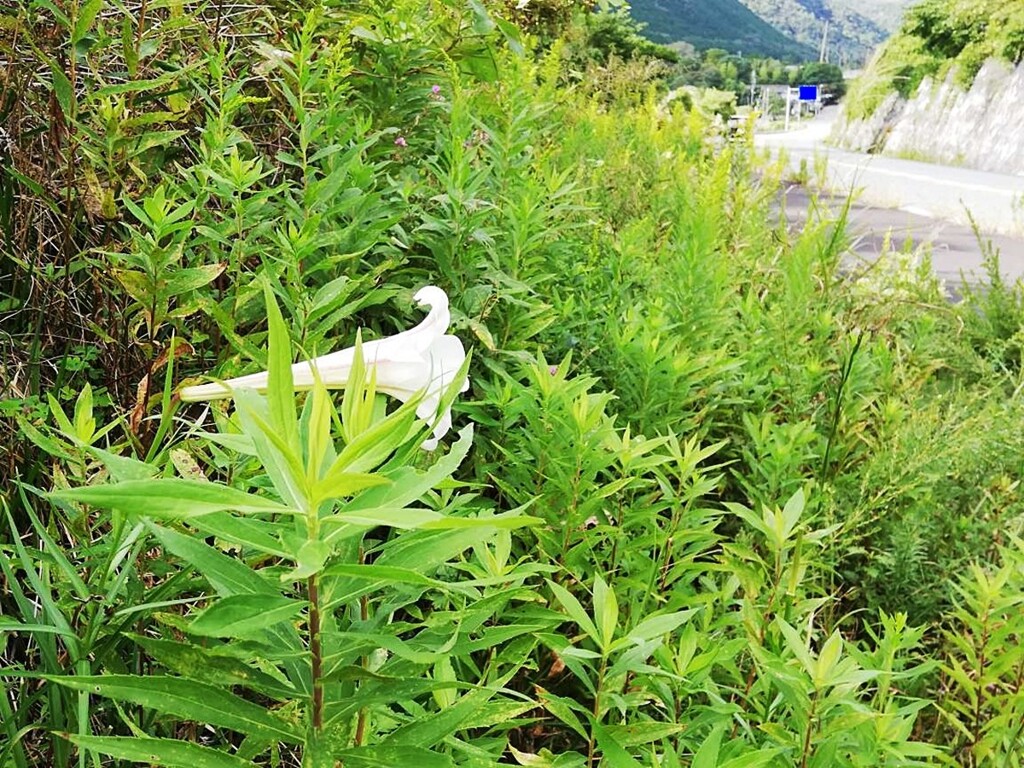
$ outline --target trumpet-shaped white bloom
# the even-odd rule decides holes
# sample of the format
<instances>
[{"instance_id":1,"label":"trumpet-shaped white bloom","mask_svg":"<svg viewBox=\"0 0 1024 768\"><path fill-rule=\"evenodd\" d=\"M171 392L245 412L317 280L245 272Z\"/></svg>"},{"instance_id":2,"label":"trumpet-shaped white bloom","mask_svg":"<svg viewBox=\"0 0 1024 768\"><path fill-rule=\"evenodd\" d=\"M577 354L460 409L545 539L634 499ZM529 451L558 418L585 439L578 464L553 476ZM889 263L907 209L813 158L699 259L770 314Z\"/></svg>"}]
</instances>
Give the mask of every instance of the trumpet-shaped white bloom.
<instances>
[{"instance_id":1,"label":"trumpet-shaped white bloom","mask_svg":"<svg viewBox=\"0 0 1024 768\"><path fill-rule=\"evenodd\" d=\"M441 398L454 379L466 358L463 344L456 336L447 334L450 318L448 297L443 290L435 286L428 286L421 289L414 297L418 304L431 307L427 317L417 326L392 336L365 343L361 347L365 366L375 368L377 390L404 402L423 391L423 397L416 410L417 416L435 424L432 438L423 443L423 448L432 451L451 426L450 407L438 415ZM310 389L314 383L314 369L326 388L345 388L354 362L355 346L291 366L295 389ZM269 375L266 371L216 383L186 387L180 391L182 401L197 401L230 398L234 389L253 389L263 392L267 389ZM469 385L468 378L459 391L466 391Z\"/></svg>"}]
</instances>

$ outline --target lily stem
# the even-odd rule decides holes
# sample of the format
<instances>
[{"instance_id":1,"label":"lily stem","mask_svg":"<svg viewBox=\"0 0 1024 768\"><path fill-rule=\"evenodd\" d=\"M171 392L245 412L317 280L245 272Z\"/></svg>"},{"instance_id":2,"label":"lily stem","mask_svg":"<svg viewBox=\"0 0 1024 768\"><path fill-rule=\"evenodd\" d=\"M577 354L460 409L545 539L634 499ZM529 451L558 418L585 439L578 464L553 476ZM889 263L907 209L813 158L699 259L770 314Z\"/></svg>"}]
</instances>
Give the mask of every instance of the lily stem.
<instances>
[{"instance_id":1,"label":"lily stem","mask_svg":"<svg viewBox=\"0 0 1024 768\"><path fill-rule=\"evenodd\" d=\"M309 604L309 623L312 685L312 710L311 714L313 729L318 732L323 729L323 713L324 705L322 671L321 623L317 577L313 575L308 578L307 585Z\"/></svg>"},{"instance_id":2,"label":"lily stem","mask_svg":"<svg viewBox=\"0 0 1024 768\"><path fill-rule=\"evenodd\" d=\"M607 670L608 656L603 651L598 677L596 683L596 687L592 712L594 725L599 724L601 718L602 702L602 694L604 686L604 680ZM595 763L596 751L596 738L592 727L588 744L587 768L593 768Z\"/></svg>"},{"instance_id":3,"label":"lily stem","mask_svg":"<svg viewBox=\"0 0 1024 768\"><path fill-rule=\"evenodd\" d=\"M357 722L354 738L354 742L356 746L362 746L364 740L367 723L367 709L361 708L358 713ZM368 597L364 594L360 599L360 619L364 625L368 621L369 613ZM360 565L365 564L365 553L361 545L359 551L359 561ZM368 668L369 664L369 659L364 655L361 662L364 669Z\"/></svg>"}]
</instances>

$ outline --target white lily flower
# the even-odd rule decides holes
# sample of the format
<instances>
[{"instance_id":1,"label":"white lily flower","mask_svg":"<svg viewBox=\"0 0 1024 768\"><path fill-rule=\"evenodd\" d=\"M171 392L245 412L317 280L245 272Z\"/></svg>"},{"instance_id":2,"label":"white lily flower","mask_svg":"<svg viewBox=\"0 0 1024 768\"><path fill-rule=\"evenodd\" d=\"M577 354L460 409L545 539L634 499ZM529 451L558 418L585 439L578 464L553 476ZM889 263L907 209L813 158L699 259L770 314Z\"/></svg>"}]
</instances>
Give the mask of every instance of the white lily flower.
<instances>
[{"instance_id":1,"label":"white lily flower","mask_svg":"<svg viewBox=\"0 0 1024 768\"><path fill-rule=\"evenodd\" d=\"M466 355L462 342L454 335L447 334L450 318L448 297L443 290L435 286L427 286L418 291L414 297L419 305L431 307L427 317L417 326L392 336L362 344L363 358L366 366L375 368L377 390L392 396L404 403L419 392L425 393L416 410L418 417L435 424L432 438L424 442L423 449L433 450L451 427L450 407L438 415L441 398L465 361ZM326 388L340 389L346 386L354 362L355 347L348 348L319 357L311 361L294 364L291 369L294 386L298 390L308 390L314 385L314 369ZM186 387L180 391L180 399L188 402L231 398L234 389L253 389L265 393L270 375L265 371L216 383ZM468 378L459 390L465 392L469 385Z\"/></svg>"}]
</instances>

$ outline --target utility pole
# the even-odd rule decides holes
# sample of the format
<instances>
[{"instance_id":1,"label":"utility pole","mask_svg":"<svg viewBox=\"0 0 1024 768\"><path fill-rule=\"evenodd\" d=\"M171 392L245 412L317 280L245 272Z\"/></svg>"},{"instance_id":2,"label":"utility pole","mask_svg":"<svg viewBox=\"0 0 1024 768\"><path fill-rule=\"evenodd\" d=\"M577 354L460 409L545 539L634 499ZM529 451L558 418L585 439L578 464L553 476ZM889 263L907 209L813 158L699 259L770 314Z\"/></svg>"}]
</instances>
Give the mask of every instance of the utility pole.
<instances>
[{"instance_id":1,"label":"utility pole","mask_svg":"<svg viewBox=\"0 0 1024 768\"><path fill-rule=\"evenodd\" d=\"M821 45L819 59L819 63L828 63L828 39L830 28L830 20L826 20Z\"/></svg>"}]
</instances>

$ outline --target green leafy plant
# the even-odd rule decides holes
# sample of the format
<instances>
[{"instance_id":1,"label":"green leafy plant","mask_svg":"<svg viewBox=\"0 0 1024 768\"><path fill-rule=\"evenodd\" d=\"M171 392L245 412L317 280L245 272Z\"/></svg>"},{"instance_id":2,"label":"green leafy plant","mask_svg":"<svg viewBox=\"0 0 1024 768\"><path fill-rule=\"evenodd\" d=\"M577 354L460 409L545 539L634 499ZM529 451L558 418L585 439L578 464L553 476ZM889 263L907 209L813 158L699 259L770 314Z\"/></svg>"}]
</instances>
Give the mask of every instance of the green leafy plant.
<instances>
[{"instance_id":1,"label":"green leafy plant","mask_svg":"<svg viewBox=\"0 0 1024 768\"><path fill-rule=\"evenodd\" d=\"M625 17L577 16L574 2L514 4L419 0L268 4L37 1L0 17L5 139L0 159L0 765L98 768L105 765L424 766L866 766L1013 759L1016 680L1001 658L1015 658L1015 575L983 587L956 580L971 562L1011 562L1006 543L1021 529L1018 293L1000 282L951 307L921 254L907 246L873 266L850 265L846 210L814 199L800 228L779 207L782 166L763 163L746 137L726 142L700 95L666 104L664 67L643 58L576 59L581 41L618 46ZM417 398L396 407L381 396L395 373L357 359L338 399L289 364L349 347L356 326L369 345L408 325L411 292L427 283L447 291L453 332L477 348L463 372L467 397L443 396L462 432L433 454L419 449L433 426L417 419ZM784 67L710 51L683 67L705 86L717 75L731 100L751 73L784 83ZM267 369L267 395L240 389L230 403L194 404L196 371L226 381ZM544 38L521 37L512 18Z\"/></svg>"},{"instance_id":2,"label":"green leafy plant","mask_svg":"<svg viewBox=\"0 0 1024 768\"><path fill-rule=\"evenodd\" d=\"M163 629L128 635L171 674L141 677L105 668L101 674L48 675L50 684L239 734L245 739L229 750L147 735L68 734L78 748L131 761L168 765L242 765L263 754L297 750L304 765L365 764L415 754L429 766L451 763L432 749L473 719L476 728L489 727L481 713L500 693L510 674L497 659L480 670L480 685L464 691L451 673L451 658L495 648L493 628L474 639L489 612L477 591L492 580L437 579L433 573L454 556L498 534L533 522L522 514L476 514L459 494L441 493L434 504L417 505L455 471L471 445L472 430L468 427L450 453L423 472L410 466L424 431L416 425L415 398L383 417L376 404L374 368L363 365L359 348L339 415L322 385L314 387L298 419L292 390L288 332L268 290L270 329L270 386L267 399L246 390L235 391L234 429L207 438L249 455L250 490L192 477L155 476L155 467L123 460L109 466L118 481L55 492L54 499L108 509L149 535L186 569L195 569L214 594L187 599L189 612L154 614ZM454 596L451 630L434 618L395 620L411 601L433 591ZM442 715L418 707L402 712L392 706L433 693ZM237 560L203 540L209 535L241 551ZM331 435L337 424L344 444L337 450ZM518 577L514 572L495 576L507 585ZM434 679L416 673L434 666Z\"/></svg>"},{"instance_id":3,"label":"green leafy plant","mask_svg":"<svg viewBox=\"0 0 1024 768\"><path fill-rule=\"evenodd\" d=\"M1022 712L1024 708L1024 653L1020 606L1023 599L1021 540L1014 538L1009 545L1000 549L1000 559L994 567L975 566L959 580L952 627L946 631L947 649L943 672L945 695L939 703L941 714L936 728L944 732L962 764L971 766L1016 765L1021 763Z\"/></svg>"}]
</instances>

